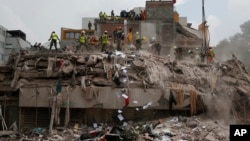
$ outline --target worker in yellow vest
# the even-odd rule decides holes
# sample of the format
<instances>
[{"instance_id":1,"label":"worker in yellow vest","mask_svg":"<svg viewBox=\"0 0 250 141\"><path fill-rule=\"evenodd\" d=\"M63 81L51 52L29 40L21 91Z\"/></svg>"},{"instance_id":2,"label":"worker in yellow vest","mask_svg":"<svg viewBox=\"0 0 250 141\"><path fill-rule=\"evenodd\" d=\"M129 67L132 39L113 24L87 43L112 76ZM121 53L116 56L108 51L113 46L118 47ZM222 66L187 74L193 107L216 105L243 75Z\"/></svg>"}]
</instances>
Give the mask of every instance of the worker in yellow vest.
<instances>
[{"instance_id":1,"label":"worker in yellow vest","mask_svg":"<svg viewBox=\"0 0 250 141\"><path fill-rule=\"evenodd\" d=\"M108 39L108 33L109 32L105 31L102 36L101 38L102 46L101 52L105 51L107 47L109 42Z\"/></svg>"},{"instance_id":2,"label":"worker in yellow vest","mask_svg":"<svg viewBox=\"0 0 250 141\"><path fill-rule=\"evenodd\" d=\"M85 34L85 31L82 31L80 36L79 37L79 41L78 39L79 43L78 48L77 47L77 52L78 52L82 53L83 51L84 45L86 48L88 52L89 50L87 43L87 38Z\"/></svg>"},{"instance_id":3,"label":"worker in yellow vest","mask_svg":"<svg viewBox=\"0 0 250 141\"><path fill-rule=\"evenodd\" d=\"M53 45L54 45L57 52L57 40L61 41L60 40L58 36L55 32L54 30L51 34L50 38L47 40L52 42L50 42L50 51Z\"/></svg>"}]
</instances>

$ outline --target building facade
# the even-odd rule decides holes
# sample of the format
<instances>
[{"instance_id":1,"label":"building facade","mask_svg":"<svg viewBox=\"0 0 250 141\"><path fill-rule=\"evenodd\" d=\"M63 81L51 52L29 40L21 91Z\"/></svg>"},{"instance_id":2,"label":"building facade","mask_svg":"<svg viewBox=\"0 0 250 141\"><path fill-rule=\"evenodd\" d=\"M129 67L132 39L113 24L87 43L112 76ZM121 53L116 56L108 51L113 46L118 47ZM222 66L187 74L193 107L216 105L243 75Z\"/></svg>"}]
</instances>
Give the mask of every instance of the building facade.
<instances>
[{"instance_id":1,"label":"building facade","mask_svg":"<svg viewBox=\"0 0 250 141\"><path fill-rule=\"evenodd\" d=\"M9 55L12 51L18 52L22 49L24 49L30 47L31 47L31 43L26 40L26 34L20 30L9 30L6 28L0 25L0 65L4 65L8 61Z\"/></svg>"},{"instance_id":2,"label":"building facade","mask_svg":"<svg viewBox=\"0 0 250 141\"><path fill-rule=\"evenodd\" d=\"M0 65L3 65L4 64L4 60L5 48L6 37L6 33L7 29L0 25Z\"/></svg>"}]
</instances>

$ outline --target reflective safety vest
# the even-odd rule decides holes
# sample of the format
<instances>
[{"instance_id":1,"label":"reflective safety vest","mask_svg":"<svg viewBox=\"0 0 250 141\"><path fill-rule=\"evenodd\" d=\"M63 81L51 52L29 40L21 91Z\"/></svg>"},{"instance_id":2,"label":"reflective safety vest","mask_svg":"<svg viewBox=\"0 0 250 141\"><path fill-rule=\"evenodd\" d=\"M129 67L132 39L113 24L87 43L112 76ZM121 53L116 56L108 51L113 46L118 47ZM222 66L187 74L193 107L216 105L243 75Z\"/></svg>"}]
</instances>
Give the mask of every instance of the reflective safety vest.
<instances>
[{"instance_id":1,"label":"reflective safety vest","mask_svg":"<svg viewBox=\"0 0 250 141\"><path fill-rule=\"evenodd\" d=\"M138 34L136 34L136 40L140 40L140 35Z\"/></svg>"},{"instance_id":2,"label":"reflective safety vest","mask_svg":"<svg viewBox=\"0 0 250 141\"><path fill-rule=\"evenodd\" d=\"M53 34L52 32L51 37L53 40L57 40L58 38L58 37L54 32Z\"/></svg>"},{"instance_id":3,"label":"reflective safety vest","mask_svg":"<svg viewBox=\"0 0 250 141\"><path fill-rule=\"evenodd\" d=\"M102 40L102 44L108 44L108 35L104 34L103 33Z\"/></svg>"},{"instance_id":4,"label":"reflective safety vest","mask_svg":"<svg viewBox=\"0 0 250 141\"><path fill-rule=\"evenodd\" d=\"M86 41L86 37L84 35L80 35L80 40L79 38L80 43L85 43Z\"/></svg>"},{"instance_id":5,"label":"reflective safety vest","mask_svg":"<svg viewBox=\"0 0 250 141\"><path fill-rule=\"evenodd\" d=\"M214 51L212 50L214 49L209 49L208 52L208 57L214 57L215 55Z\"/></svg>"}]
</instances>

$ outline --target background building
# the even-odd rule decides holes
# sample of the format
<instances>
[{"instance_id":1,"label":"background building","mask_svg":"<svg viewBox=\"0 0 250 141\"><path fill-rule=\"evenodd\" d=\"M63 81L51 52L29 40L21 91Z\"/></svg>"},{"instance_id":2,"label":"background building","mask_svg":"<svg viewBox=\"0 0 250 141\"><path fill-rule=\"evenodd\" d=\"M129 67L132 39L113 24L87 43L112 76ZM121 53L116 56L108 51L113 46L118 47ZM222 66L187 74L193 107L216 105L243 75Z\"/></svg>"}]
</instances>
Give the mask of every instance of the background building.
<instances>
[{"instance_id":1,"label":"background building","mask_svg":"<svg viewBox=\"0 0 250 141\"><path fill-rule=\"evenodd\" d=\"M23 31L19 30L8 30L4 27L0 25L0 65L3 65L8 61L9 55L12 51L18 52L22 49L24 49L30 47L31 47L31 43L26 40L26 35Z\"/></svg>"},{"instance_id":2,"label":"background building","mask_svg":"<svg viewBox=\"0 0 250 141\"><path fill-rule=\"evenodd\" d=\"M6 33L7 29L0 25L0 65L4 64L4 60L5 48L6 37Z\"/></svg>"}]
</instances>

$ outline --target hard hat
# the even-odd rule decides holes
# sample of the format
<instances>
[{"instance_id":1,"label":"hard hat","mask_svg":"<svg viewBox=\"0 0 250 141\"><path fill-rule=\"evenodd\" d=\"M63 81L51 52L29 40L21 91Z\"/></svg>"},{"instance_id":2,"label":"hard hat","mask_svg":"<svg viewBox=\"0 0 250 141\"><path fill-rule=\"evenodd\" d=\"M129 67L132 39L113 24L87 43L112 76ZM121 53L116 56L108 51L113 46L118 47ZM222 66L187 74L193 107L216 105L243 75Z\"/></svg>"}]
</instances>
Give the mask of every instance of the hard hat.
<instances>
[{"instance_id":1,"label":"hard hat","mask_svg":"<svg viewBox=\"0 0 250 141\"><path fill-rule=\"evenodd\" d=\"M107 33L107 31L104 31L104 33Z\"/></svg>"},{"instance_id":2,"label":"hard hat","mask_svg":"<svg viewBox=\"0 0 250 141\"><path fill-rule=\"evenodd\" d=\"M151 41L156 41L156 38L155 37L151 37Z\"/></svg>"},{"instance_id":3,"label":"hard hat","mask_svg":"<svg viewBox=\"0 0 250 141\"><path fill-rule=\"evenodd\" d=\"M82 31L82 33L85 33L85 31Z\"/></svg>"},{"instance_id":4,"label":"hard hat","mask_svg":"<svg viewBox=\"0 0 250 141\"><path fill-rule=\"evenodd\" d=\"M174 46L174 49L177 49L177 46Z\"/></svg>"},{"instance_id":5,"label":"hard hat","mask_svg":"<svg viewBox=\"0 0 250 141\"><path fill-rule=\"evenodd\" d=\"M139 34L138 30L136 33L137 34Z\"/></svg>"}]
</instances>

